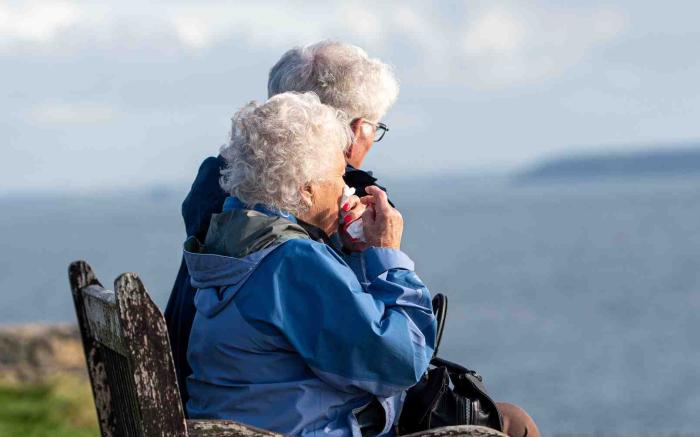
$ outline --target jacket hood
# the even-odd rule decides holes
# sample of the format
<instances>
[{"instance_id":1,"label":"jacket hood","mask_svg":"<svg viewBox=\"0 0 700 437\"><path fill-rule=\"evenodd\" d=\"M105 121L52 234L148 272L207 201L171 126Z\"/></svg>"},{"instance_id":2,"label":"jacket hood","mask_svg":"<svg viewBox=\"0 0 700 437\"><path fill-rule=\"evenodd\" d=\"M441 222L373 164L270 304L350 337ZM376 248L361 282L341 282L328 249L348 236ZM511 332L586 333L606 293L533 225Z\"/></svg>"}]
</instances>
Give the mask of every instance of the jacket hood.
<instances>
[{"instance_id":1,"label":"jacket hood","mask_svg":"<svg viewBox=\"0 0 700 437\"><path fill-rule=\"evenodd\" d=\"M300 238L308 239L309 237L302 227L286 218L257 211L234 207L220 214L216 214L212 216L208 232L203 244L195 237L188 238L184 246L184 256L191 278L191 285L198 290L195 296L195 305L198 311L209 317L215 315L227 305L245 283L260 262L270 253L282 243L291 239Z\"/></svg>"}]
</instances>

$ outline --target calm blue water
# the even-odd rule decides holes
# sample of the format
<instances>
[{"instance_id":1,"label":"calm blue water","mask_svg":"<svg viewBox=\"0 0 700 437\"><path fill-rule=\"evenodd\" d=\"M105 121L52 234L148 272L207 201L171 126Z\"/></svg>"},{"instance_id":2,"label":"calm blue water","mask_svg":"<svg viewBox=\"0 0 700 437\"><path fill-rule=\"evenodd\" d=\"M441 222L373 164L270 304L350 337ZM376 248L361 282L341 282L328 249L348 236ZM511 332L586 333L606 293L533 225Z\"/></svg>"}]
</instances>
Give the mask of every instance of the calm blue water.
<instances>
[{"instance_id":1,"label":"calm blue water","mask_svg":"<svg viewBox=\"0 0 700 437\"><path fill-rule=\"evenodd\" d=\"M700 179L655 180L519 187L492 180L449 179L386 183L406 220L403 249L414 258L419 273L432 290L447 293L451 302L442 355L481 371L494 398L522 404L547 432L641 431L660 430L696 431L700 424ZM179 250L184 231L178 214L182 192L81 197L0 198L0 322L73 321L74 316L66 278L67 263L75 259L88 259L105 285L123 271L138 271L158 304L164 306L180 261Z\"/></svg>"}]
</instances>

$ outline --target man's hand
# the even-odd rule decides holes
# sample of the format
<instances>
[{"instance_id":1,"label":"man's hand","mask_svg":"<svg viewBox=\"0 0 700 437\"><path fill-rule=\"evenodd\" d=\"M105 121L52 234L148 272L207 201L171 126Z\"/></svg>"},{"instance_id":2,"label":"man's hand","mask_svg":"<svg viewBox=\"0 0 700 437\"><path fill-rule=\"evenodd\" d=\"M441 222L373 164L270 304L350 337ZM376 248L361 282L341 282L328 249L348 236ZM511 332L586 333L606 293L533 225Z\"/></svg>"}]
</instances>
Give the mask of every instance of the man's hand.
<instances>
[{"instance_id":1,"label":"man's hand","mask_svg":"<svg viewBox=\"0 0 700 437\"><path fill-rule=\"evenodd\" d=\"M364 189L369 194L360 200L367 207L362 216L364 227L364 232L368 245L372 246L399 249L403 230L403 219L399 211L389 205L386 193L376 186L369 186Z\"/></svg>"}]
</instances>

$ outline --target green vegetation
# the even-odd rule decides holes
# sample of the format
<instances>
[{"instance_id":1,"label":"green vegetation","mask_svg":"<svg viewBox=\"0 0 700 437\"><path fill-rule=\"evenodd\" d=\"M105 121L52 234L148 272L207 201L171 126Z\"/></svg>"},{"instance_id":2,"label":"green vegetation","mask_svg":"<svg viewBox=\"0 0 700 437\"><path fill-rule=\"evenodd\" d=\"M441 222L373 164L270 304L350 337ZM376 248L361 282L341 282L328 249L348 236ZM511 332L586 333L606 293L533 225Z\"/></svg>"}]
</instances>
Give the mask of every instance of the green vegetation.
<instances>
[{"instance_id":1,"label":"green vegetation","mask_svg":"<svg viewBox=\"0 0 700 437\"><path fill-rule=\"evenodd\" d=\"M99 431L89 382L83 378L63 376L46 383L29 385L5 382L0 382L0 437L24 436L29 437L51 436L56 437L65 437L99 436Z\"/></svg>"}]
</instances>

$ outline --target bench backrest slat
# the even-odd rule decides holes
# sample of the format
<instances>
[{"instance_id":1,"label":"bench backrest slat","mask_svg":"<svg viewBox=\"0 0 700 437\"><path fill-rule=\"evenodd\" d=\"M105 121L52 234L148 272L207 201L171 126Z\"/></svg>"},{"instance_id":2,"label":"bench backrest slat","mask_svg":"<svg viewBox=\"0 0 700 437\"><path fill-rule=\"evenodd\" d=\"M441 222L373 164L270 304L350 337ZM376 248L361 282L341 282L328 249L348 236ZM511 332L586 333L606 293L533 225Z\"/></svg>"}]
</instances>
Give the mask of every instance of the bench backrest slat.
<instances>
[{"instance_id":1,"label":"bench backrest slat","mask_svg":"<svg viewBox=\"0 0 700 437\"><path fill-rule=\"evenodd\" d=\"M96 285L92 285L83 289L82 296L86 318L88 324L91 337L95 339L98 343L111 349L123 355L126 355L126 349L124 345L123 338L119 334L120 330L120 326L114 293Z\"/></svg>"},{"instance_id":2,"label":"bench backrest slat","mask_svg":"<svg viewBox=\"0 0 700 437\"><path fill-rule=\"evenodd\" d=\"M99 283L87 262L80 261L70 264L69 277L101 430L103 436L187 436L184 413L179 394L166 326L162 315L149 296L137 275L129 273L119 276L115 282L115 292L106 289Z\"/></svg>"}]
</instances>

